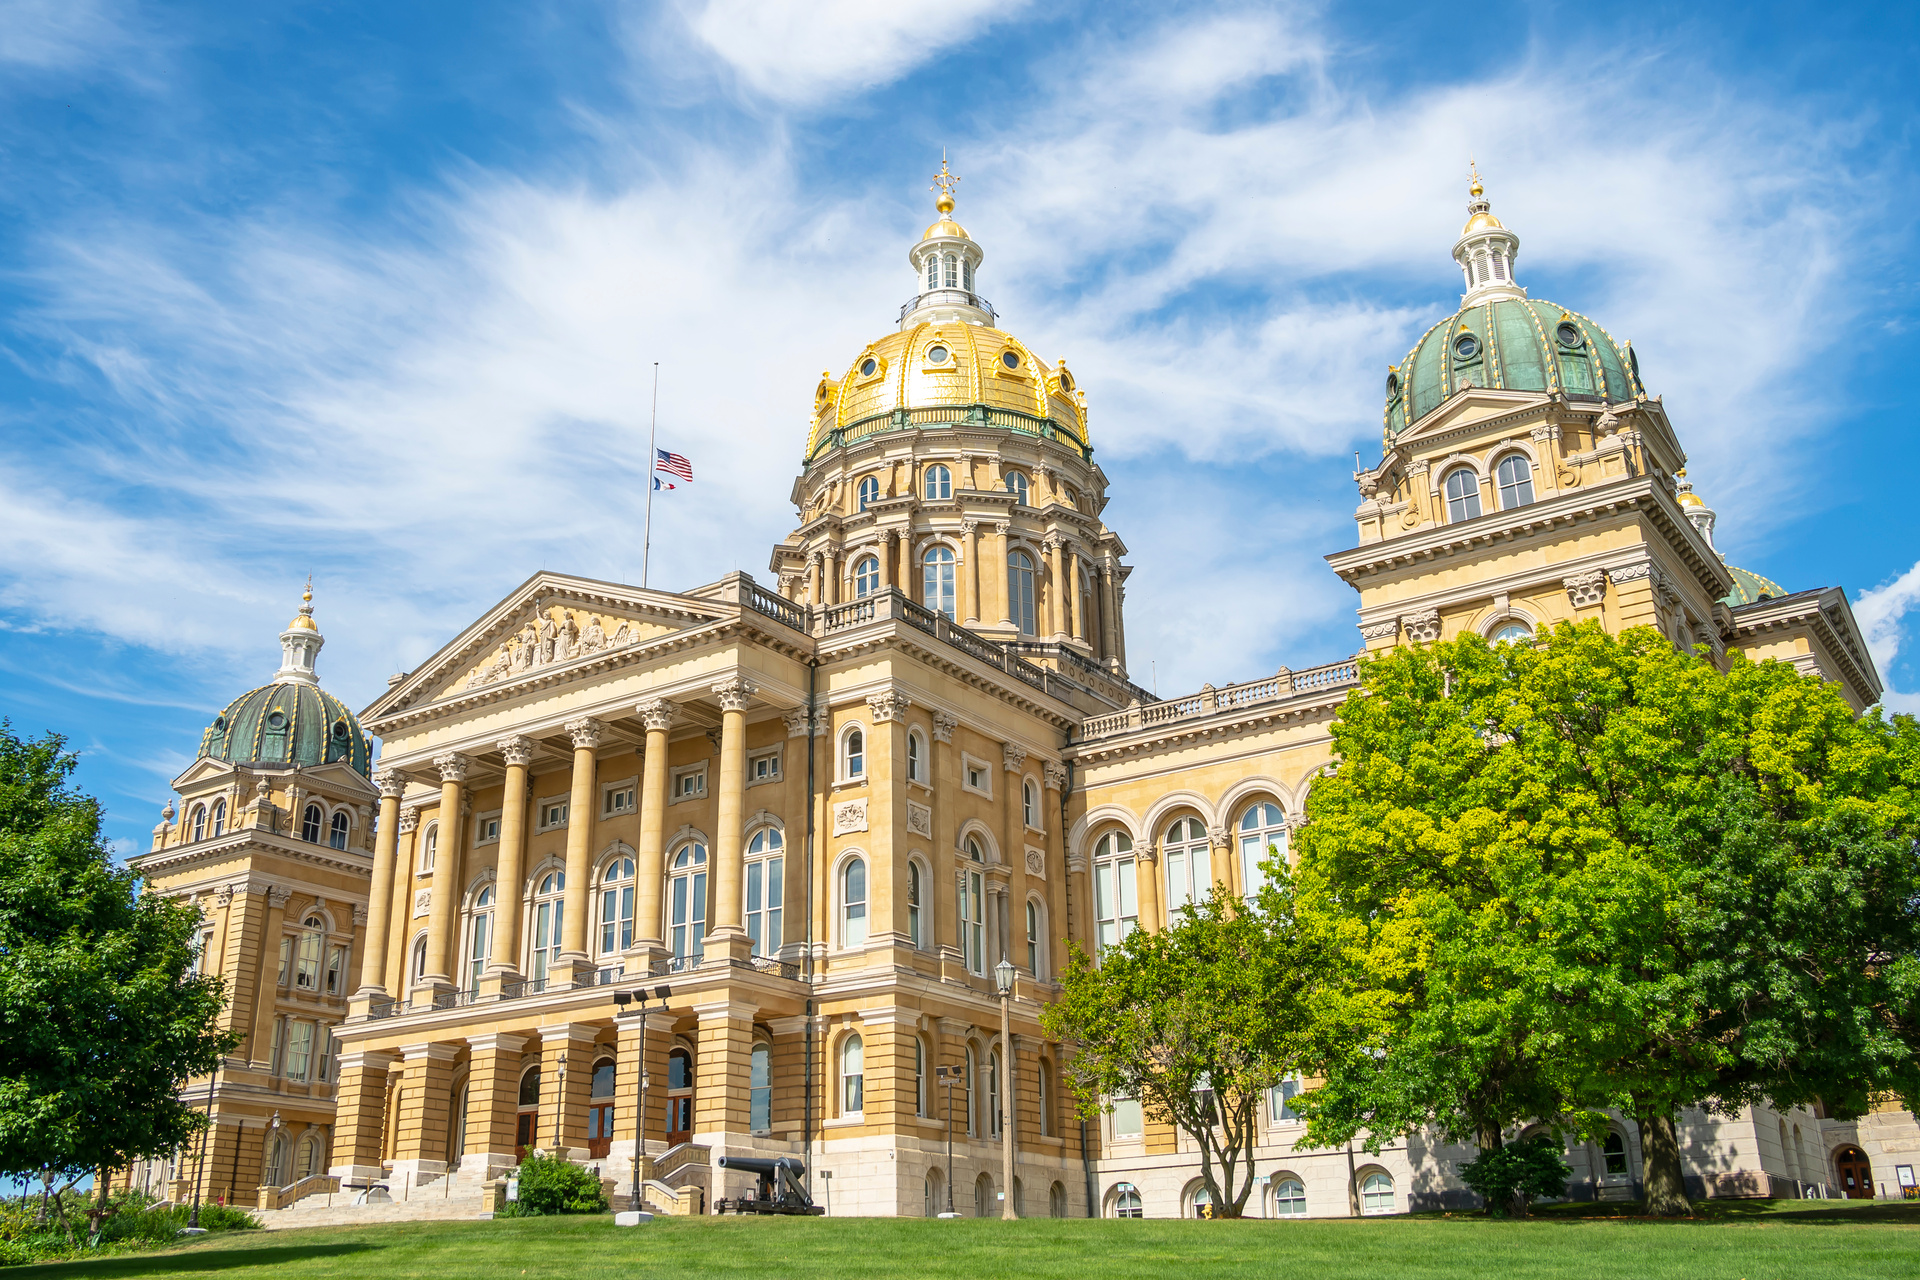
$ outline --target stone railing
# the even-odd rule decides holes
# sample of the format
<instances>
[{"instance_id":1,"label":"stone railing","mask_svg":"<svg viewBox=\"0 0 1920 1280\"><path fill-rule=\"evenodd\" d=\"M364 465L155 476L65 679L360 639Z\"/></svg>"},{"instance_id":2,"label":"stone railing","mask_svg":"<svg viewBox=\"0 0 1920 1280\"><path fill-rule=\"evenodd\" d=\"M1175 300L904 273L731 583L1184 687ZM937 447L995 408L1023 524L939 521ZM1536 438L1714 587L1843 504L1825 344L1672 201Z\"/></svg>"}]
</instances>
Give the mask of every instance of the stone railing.
<instances>
[{"instance_id":1,"label":"stone railing","mask_svg":"<svg viewBox=\"0 0 1920 1280\"><path fill-rule=\"evenodd\" d=\"M1296 671L1283 669L1273 677L1221 687L1206 686L1198 693L1180 698L1138 705L1119 712L1088 718L1083 724L1081 740L1086 741L1168 723L1293 699L1358 683L1358 668L1356 659L1346 659Z\"/></svg>"},{"instance_id":2,"label":"stone railing","mask_svg":"<svg viewBox=\"0 0 1920 1280\"><path fill-rule=\"evenodd\" d=\"M261 1211L276 1211L287 1207L310 1195L335 1193L340 1190L340 1178L327 1175L312 1175L285 1187L261 1186L257 1188L257 1208Z\"/></svg>"}]
</instances>

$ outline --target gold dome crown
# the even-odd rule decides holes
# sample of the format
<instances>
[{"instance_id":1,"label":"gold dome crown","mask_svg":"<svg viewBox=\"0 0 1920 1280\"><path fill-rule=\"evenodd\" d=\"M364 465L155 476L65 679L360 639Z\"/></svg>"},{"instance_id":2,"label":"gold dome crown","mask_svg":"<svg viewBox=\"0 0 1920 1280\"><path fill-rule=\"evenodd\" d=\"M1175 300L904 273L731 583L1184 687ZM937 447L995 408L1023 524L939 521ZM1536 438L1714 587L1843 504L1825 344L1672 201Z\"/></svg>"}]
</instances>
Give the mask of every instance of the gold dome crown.
<instances>
[{"instance_id":1,"label":"gold dome crown","mask_svg":"<svg viewBox=\"0 0 1920 1280\"><path fill-rule=\"evenodd\" d=\"M303 604L300 610L289 623L287 629L317 631L317 625L312 616L312 602L311 579L310 576L302 596Z\"/></svg>"}]
</instances>

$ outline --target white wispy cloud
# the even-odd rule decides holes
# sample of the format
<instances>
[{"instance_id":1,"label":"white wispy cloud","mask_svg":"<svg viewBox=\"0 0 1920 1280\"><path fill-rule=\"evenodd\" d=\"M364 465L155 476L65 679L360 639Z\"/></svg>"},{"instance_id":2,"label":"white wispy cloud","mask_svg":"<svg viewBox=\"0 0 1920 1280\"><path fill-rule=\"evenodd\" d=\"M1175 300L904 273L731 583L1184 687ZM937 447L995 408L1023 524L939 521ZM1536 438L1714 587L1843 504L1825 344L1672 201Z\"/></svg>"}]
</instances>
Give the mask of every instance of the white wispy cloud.
<instances>
[{"instance_id":1,"label":"white wispy cloud","mask_svg":"<svg viewBox=\"0 0 1920 1280\"><path fill-rule=\"evenodd\" d=\"M1852 603L1856 619L1862 627L1869 650L1886 686L1880 704L1891 711L1920 715L1920 692L1900 691L1893 688L1894 666L1906 637L1905 633L1909 616L1920 609L1920 562L1896 578L1862 594Z\"/></svg>"}]
</instances>

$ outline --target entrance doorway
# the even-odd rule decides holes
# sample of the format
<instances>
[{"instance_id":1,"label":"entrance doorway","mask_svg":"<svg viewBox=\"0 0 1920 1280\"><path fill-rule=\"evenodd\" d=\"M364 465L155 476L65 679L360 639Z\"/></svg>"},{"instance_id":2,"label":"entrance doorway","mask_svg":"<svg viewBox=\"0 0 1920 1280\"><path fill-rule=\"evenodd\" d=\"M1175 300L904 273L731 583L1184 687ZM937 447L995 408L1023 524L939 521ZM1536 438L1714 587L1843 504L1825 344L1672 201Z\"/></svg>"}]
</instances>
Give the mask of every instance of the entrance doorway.
<instances>
[{"instance_id":1,"label":"entrance doorway","mask_svg":"<svg viewBox=\"0 0 1920 1280\"><path fill-rule=\"evenodd\" d=\"M609 1155L614 1123L614 1093L615 1063L610 1059L603 1059L595 1064L590 1093L588 1123L588 1149L590 1158L602 1158Z\"/></svg>"},{"instance_id":2,"label":"entrance doorway","mask_svg":"<svg viewBox=\"0 0 1920 1280\"><path fill-rule=\"evenodd\" d=\"M1856 1146L1849 1145L1839 1148L1834 1155L1834 1167L1841 1187L1848 1199L1872 1199L1875 1195L1870 1163L1863 1151Z\"/></svg>"},{"instance_id":3,"label":"entrance doorway","mask_svg":"<svg viewBox=\"0 0 1920 1280\"><path fill-rule=\"evenodd\" d=\"M522 1077L519 1089L515 1155L517 1160L524 1160L528 1151L537 1145L537 1127L540 1085L540 1072L537 1066L525 1072Z\"/></svg>"},{"instance_id":4,"label":"entrance doorway","mask_svg":"<svg viewBox=\"0 0 1920 1280\"><path fill-rule=\"evenodd\" d=\"M692 1053L683 1047L675 1047L670 1052L668 1060L668 1107L666 1140L670 1147L687 1142L691 1139L694 1099L694 1079Z\"/></svg>"}]
</instances>

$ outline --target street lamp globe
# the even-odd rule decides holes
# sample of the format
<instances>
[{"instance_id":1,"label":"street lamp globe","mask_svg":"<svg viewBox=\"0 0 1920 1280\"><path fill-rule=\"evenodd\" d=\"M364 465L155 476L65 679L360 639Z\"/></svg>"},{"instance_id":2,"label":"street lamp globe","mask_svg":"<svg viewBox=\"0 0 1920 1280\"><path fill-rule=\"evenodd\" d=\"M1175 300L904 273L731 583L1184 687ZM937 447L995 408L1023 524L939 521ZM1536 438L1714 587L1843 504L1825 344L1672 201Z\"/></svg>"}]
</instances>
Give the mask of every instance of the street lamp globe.
<instances>
[{"instance_id":1,"label":"street lamp globe","mask_svg":"<svg viewBox=\"0 0 1920 1280\"><path fill-rule=\"evenodd\" d=\"M994 968L994 974L999 994L1005 995L1011 991L1013 984L1016 970L1014 965L1004 957Z\"/></svg>"}]
</instances>

